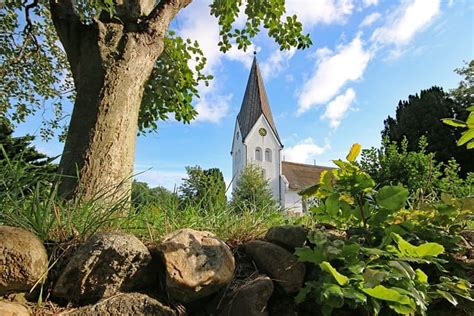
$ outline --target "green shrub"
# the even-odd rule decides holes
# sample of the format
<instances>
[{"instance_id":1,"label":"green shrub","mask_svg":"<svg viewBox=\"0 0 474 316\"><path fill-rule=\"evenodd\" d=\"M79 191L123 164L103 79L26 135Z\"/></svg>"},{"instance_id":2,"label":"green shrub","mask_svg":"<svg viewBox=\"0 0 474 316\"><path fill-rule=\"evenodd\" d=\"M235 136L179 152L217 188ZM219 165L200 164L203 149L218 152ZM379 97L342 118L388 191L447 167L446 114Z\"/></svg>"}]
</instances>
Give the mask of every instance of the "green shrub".
<instances>
[{"instance_id":1,"label":"green shrub","mask_svg":"<svg viewBox=\"0 0 474 316\"><path fill-rule=\"evenodd\" d=\"M379 186L401 184L409 190L411 198L410 201L416 207L424 203L439 201L439 197L442 192L450 194L456 197L462 197L474 194L474 173L468 173L466 178L462 179L459 175L460 167L454 158L451 159L445 164L436 161L435 154L426 152L427 145L426 138L421 136L418 151L409 151L406 138L399 144L395 142L389 143L387 139L384 140L380 149L374 148L363 150L360 165L361 169L368 173Z\"/></svg>"},{"instance_id":2,"label":"green shrub","mask_svg":"<svg viewBox=\"0 0 474 316\"><path fill-rule=\"evenodd\" d=\"M250 164L245 167L238 179L236 187L232 193L231 208L238 212L246 210L273 210L277 208L277 203L274 199L270 188L268 182L263 175L262 169L257 166Z\"/></svg>"},{"instance_id":3,"label":"green shrub","mask_svg":"<svg viewBox=\"0 0 474 316\"><path fill-rule=\"evenodd\" d=\"M315 186L306 190L304 194L320 199L320 204L311 210L316 222L330 223L337 228L336 232L316 231L310 234L308 246L295 250L299 260L315 265L316 275L307 282L296 298L297 302L313 300L321 307L322 315L330 315L338 309L355 309L357 314L381 315L400 314L410 315L417 314L425 315L431 312L430 308L442 300L447 300L453 307L467 312L474 308L472 285L465 279L467 270L465 265L453 258L452 253L463 253L457 234L472 220L473 198L457 199L444 193L440 202L426 206L422 209L406 209L409 193L406 188L396 185L378 186L368 173L362 170L355 161L361 145L354 145L346 161L338 160L333 162L340 168L324 172Z\"/></svg>"},{"instance_id":4,"label":"green shrub","mask_svg":"<svg viewBox=\"0 0 474 316\"><path fill-rule=\"evenodd\" d=\"M186 167L187 174L187 178L183 179L183 183L179 188L180 197L184 206L190 205L201 208L203 210L215 210L227 207L227 200L225 195L226 187L222 173L218 168L204 169L198 166L192 167Z\"/></svg>"},{"instance_id":5,"label":"green shrub","mask_svg":"<svg viewBox=\"0 0 474 316\"><path fill-rule=\"evenodd\" d=\"M131 200L133 208L137 210L142 210L154 205L158 205L162 207L175 208L179 203L179 198L176 192L172 192L164 187L160 186L154 188L150 188L147 183L136 181L134 180L132 184Z\"/></svg>"}]
</instances>

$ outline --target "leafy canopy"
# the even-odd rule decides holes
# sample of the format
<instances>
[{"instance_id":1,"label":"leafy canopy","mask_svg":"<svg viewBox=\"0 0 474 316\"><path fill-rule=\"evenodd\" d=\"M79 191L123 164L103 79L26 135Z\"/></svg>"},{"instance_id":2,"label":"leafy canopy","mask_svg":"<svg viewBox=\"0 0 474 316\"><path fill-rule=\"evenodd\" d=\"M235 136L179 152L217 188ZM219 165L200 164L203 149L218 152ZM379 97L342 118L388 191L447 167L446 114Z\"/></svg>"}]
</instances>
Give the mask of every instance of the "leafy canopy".
<instances>
[{"instance_id":1,"label":"leafy canopy","mask_svg":"<svg viewBox=\"0 0 474 316\"><path fill-rule=\"evenodd\" d=\"M67 57L62 48L58 46L59 40L53 25L47 1L30 1L13 0L5 2L0 11L0 74L2 80L0 84L0 112L5 113L16 122L24 121L26 117L41 111L46 113L41 133L44 138L52 137L56 129L66 130L70 109L65 101L74 99L75 89L68 63ZM151 76L146 84L139 115L139 132L153 131L157 129L157 121L168 119L171 115L178 121L189 123L197 114L192 105L192 100L199 97L198 86L202 83L207 85L212 76L204 71L206 59L198 43L190 39L183 39L170 29L164 39L165 49L154 66ZM214 0L210 6L210 14L216 17L220 26L220 40L218 44L222 52L226 52L234 45L244 50L251 44L251 40L263 29L267 29L269 37L274 39L281 49L295 47L304 49L311 45L309 34L302 35L302 25L295 16L285 16L285 0L256 1ZM146 14L135 17L131 21L117 9L114 0L79 0L72 3L83 27L93 26L100 22L117 23L124 24L135 23L138 28L145 26L149 18ZM243 5L246 18L245 27L235 29L234 25ZM155 9L162 5L160 1L155 5Z\"/></svg>"}]
</instances>

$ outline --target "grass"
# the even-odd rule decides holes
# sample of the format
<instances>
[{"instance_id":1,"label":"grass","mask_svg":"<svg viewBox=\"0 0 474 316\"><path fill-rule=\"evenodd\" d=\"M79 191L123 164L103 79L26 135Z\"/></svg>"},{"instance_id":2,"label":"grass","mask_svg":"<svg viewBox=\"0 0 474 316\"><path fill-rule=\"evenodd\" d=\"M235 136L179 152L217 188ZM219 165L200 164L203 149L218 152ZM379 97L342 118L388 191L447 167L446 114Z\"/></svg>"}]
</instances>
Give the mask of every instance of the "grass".
<instances>
[{"instance_id":1,"label":"grass","mask_svg":"<svg viewBox=\"0 0 474 316\"><path fill-rule=\"evenodd\" d=\"M102 203L112 192L105 192L86 202L64 202L57 196L57 189L52 180L58 175L50 174L44 174L43 168L26 164L20 159L6 159L0 160L0 172L3 176L0 180L0 225L4 225L22 227L33 232L43 240L62 241L73 238L84 239L99 231L110 230L119 230L131 233L147 241L154 241L167 234L182 228L188 228L211 231L223 240L241 241L259 237L267 231L269 227L303 220L302 219L286 217L280 210L273 208L256 209L251 206L242 211L236 212L229 206L224 206L215 210L202 210L199 205L189 205L181 206L177 203L152 204L143 206L138 210L131 208L127 195L112 205Z\"/></svg>"}]
</instances>

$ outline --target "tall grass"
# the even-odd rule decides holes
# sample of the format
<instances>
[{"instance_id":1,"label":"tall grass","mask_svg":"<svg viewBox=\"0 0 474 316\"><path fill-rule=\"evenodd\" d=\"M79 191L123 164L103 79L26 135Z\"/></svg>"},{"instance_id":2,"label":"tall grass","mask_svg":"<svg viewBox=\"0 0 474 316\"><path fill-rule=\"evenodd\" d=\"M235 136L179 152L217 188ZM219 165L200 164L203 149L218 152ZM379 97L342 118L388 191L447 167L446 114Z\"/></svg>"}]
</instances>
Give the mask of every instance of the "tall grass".
<instances>
[{"instance_id":1,"label":"tall grass","mask_svg":"<svg viewBox=\"0 0 474 316\"><path fill-rule=\"evenodd\" d=\"M116 192L104 192L86 202L62 201L57 194L57 187L54 183L55 174L43 174L43 168L27 164L19 157L9 160L4 153L4 158L0 160L0 225L5 225L21 227L31 231L44 240L62 241L72 238L84 239L98 231L109 230L120 230L132 233L146 240L157 240L164 235L181 228L190 228L198 230L208 230L225 240L244 240L261 236L269 227L286 223L295 220L286 217L282 212L274 207L258 209L252 207L236 210L226 205L212 210L201 209L201 203L183 205L174 202L158 204L145 205L137 209L132 208L128 195L113 204L102 202L107 200L108 196Z\"/></svg>"},{"instance_id":2,"label":"tall grass","mask_svg":"<svg viewBox=\"0 0 474 316\"><path fill-rule=\"evenodd\" d=\"M211 231L223 240L245 240L261 236L266 230L272 226L284 224L289 220L278 209L264 209L260 210L250 209L238 212L228 207L224 207L212 210L204 210L196 205L189 204L183 207L179 207L162 205L151 205L143 209L138 213L133 216L129 216L127 220L123 221L121 227L125 230L140 236L145 239L156 240L166 234L181 228L188 228Z\"/></svg>"},{"instance_id":3,"label":"tall grass","mask_svg":"<svg viewBox=\"0 0 474 316\"><path fill-rule=\"evenodd\" d=\"M128 205L128 199L124 198L111 205L101 203L111 193L105 192L86 202L62 201L57 194L57 185L53 184L58 175L44 172L43 167L25 163L20 156L10 160L3 151L3 157L0 161L0 225L5 225L21 227L31 231L44 240L63 240L75 236L86 237L101 229L106 229L116 226L124 217L124 211Z\"/></svg>"}]
</instances>

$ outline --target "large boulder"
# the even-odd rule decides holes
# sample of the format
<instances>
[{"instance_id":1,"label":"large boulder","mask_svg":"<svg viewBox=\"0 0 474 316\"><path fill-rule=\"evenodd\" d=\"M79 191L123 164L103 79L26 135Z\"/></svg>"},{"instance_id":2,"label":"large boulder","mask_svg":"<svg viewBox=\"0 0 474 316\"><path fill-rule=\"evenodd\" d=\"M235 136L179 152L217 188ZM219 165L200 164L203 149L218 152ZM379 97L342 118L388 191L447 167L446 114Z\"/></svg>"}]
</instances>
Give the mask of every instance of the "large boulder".
<instances>
[{"instance_id":1,"label":"large boulder","mask_svg":"<svg viewBox=\"0 0 474 316\"><path fill-rule=\"evenodd\" d=\"M266 240L284 247L289 250L292 251L299 247L303 247L307 237L307 233L305 229L301 226L295 225L284 225L270 228L267 232L265 238Z\"/></svg>"},{"instance_id":2,"label":"large boulder","mask_svg":"<svg viewBox=\"0 0 474 316\"><path fill-rule=\"evenodd\" d=\"M266 241L256 240L252 240L243 245L246 252L252 259L260 270L268 275L288 294L294 294L302 287L305 273L305 267L303 263L298 261L296 257L284 248Z\"/></svg>"},{"instance_id":3,"label":"large boulder","mask_svg":"<svg viewBox=\"0 0 474 316\"><path fill-rule=\"evenodd\" d=\"M20 228L5 226L0 226L0 296L14 292L29 291L33 285L42 278L46 277L48 266L48 258L46 250L41 240L36 236L30 232Z\"/></svg>"},{"instance_id":4,"label":"large boulder","mask_svg":"<svg viewBox=\"0 0 474 316\"><path fill-rule=\"evenodd\" d=\"M151 260L151 255L148 249L139 239L132 235L116 232L108 232L94 235L86 241L84 245L80 247L72 257L64 270L63 270L53 288L53 295L71 302L83 304L95 302L102 298L109 297L119 292L125 292L140 288L146 283L145 273Z\"/></svg>"},{"instance_id":5,"label":"large boulder","mask_svg":"<svg viewBox=\"0 0 474 316\"><path fill-rule=\"evenodd\" d=\"M235 267L235 263L233 255L228 246L209 232L189 229L182 229L165 236L162 240L157 249L163 261L167 289L170 296L177 301L188 303L209 295L214 293L224 286L228 284L232 279Z\"/></svg>"},{"instance_id":6,"label":"large boulder","mask_svg":"<svg viewBox=\"0 0 474 316\"><path fill-rule=\"evenodd\" d=\"M220 315L223 316L239 316L243 315L250 316L261 316L268 315L267 304L273 292L273 282L268 276L261 276L235 289L233 293Z\"/></svg>"},{"instance_id":7,"label":"large boulder","mask_svg":"<svg viewBox=\"0 0 474 316\"><path fill-rule=\"evenodd\" d=\"M0 315L3 316L27 316L31 315L31 313L29 309L25 306L21 304L15 302L11 302L2 300L0 300Z\"/></svg>"},{"instance_id":8,"label":"large boulder","mask_svg":"<svg viewBox=\"0 0 474 316\"><path fill-rule=\"evenodd\" d=\"M76 316L103 315L145 315L168 316L176 316L177 314L174 310L167 306L163 305L160 301L141 293L120 293L109 298L101 300L95 304L82 307L67 313L65 315Z\"/></svg>"}]
</instances>

